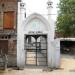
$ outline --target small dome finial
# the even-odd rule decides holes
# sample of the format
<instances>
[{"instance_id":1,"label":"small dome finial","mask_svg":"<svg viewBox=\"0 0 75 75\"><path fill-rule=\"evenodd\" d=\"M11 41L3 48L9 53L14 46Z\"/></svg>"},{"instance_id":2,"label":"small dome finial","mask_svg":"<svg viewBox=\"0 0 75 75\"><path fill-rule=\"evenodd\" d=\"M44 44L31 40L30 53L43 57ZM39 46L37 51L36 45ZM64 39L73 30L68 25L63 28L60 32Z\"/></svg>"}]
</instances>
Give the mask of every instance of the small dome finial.
<instances>
[{"instance_id":1,"label":"small dome finial","mask_svg":"<svg viewBox=\"0 0 75 75\"><path fill-rule=\"evenodd\" d=\"M47 5L48 3L48 8L52 8L52 6L53 2L50 0L48 0Z\"/></svg>"},{"instance_id":2,"label":"small dome finial","mask_svg":"<svg viewBox=\"0 0 75 75\"><path fill-rule=\"evenodd\" d=\"M22 2L21 1L20 6L22 9L25 9L25 6L26 4Z\"/></svg>"}]
</instances>

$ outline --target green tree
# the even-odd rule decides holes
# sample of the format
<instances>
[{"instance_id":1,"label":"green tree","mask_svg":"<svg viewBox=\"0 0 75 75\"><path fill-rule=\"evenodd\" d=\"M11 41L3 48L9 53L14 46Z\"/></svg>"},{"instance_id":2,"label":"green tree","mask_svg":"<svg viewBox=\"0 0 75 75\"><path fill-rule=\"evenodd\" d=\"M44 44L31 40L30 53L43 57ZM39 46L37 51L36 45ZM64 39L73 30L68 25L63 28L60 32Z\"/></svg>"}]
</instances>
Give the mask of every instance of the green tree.
<instances>
[{"instance_id":1,"label":"green tree","mask_svg":"<svg viewBox=\"0 0 75 75\"><path fill-rule=\"evenodd\" d=\"M56 27L56 31L58 34L62 34L59 36L68 37L74 37L75 35L75 0L60 0L59 6L58 4L59 9L57 21L56 25L57 23Z\"/></svg>"}]
</instances>

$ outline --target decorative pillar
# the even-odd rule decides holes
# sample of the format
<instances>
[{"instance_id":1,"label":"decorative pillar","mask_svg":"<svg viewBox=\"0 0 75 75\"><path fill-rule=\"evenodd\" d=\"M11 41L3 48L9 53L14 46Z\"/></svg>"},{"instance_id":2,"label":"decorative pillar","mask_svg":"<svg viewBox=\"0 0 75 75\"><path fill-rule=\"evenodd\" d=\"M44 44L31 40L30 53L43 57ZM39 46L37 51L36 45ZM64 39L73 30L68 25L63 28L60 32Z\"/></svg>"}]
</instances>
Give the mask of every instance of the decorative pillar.
<instances>
[{"instance_id":1,"label":"decorative pillar","mask_svg":"<svg viewBox=\"0 0 75 75\"><path fill-rule=\"evenodd\" d=\"M53 2L50 0L48 0L47 5L48 5L47 10L48 8L48 19L50 23L51 18L51 14L53 6L52 7Z\"/></svg>"},{"instance_id":2,"label":"decorative pillar","mask_svg":"<svg viewBox=\"0 0 75 75\"><path fill-rule=\"evenodd\" d=\"M52 17L52 11L53 7L52 6L53 2L50 0L48 0L47 5L48 5L47 10L48 8L48 19L50 27L50 29L48 33L48 67L53 68L55 67L55 53L54 40L54 26L53 22L54 22L51 17Z\"/></svg>"},{"instance_id":3,"label":"decorative pillar","mask_svg":"<svg viewBox=\"0 0 75 75\"><path fill-rule=\"evenodd\" d=\"M50 0L48 0L47 5L48 5L47 10L48 8L48 19L50 26L50 34L51 38L50 36L51 39L49 40L54 41L55 32L54 23L54 22L51 17L52 17L52 13L53 5L52 7L53 2Z\"/></svg>"},{"instance_id":4,"label":"decorative pillar","mask_svg":"<svg viewBox=\"0 0 75 75\"><path fill-rule=\"evenodd\" d=\"M24 35L22 35L23 33L23 23L25 19L24 14L25 16L25 3L19 2L18 3L18 13L17 17L18 15L17 20L18 20L17 23L18 21L17 26L17 66L19 69L23 69L25 66L25 56L24 43Z\"/></svg>"},{"instance_id":5,"label":"decorative pillar","mask_svg":"<svg viewBox=\"0 0 75 75\"><path fill-rule=\"evenodd\" d=\"M53 9L52 4L54 3L50 0L48 0L47 5L48 5L47 10L48 8L48 19L50 26L50 30L48 34L48 42L49 40L48 45L48 66L52 68L59 68L60 62L60 45L59 40L54 40L55 32L55 23L52 19L51 16L52 18L52 7Z\"/></svg>"},{"instance_id":6,"label":"decorative pillar","mask_svg":"<svg viewBox=\"0 0 75 75\"><path fill-rule=\"evenodd\" d=\"M25 20L26 16L26 12L25 3L21 2L20 4L20 8L21 12L22 20Z\"/></svg>"}]
</instances>

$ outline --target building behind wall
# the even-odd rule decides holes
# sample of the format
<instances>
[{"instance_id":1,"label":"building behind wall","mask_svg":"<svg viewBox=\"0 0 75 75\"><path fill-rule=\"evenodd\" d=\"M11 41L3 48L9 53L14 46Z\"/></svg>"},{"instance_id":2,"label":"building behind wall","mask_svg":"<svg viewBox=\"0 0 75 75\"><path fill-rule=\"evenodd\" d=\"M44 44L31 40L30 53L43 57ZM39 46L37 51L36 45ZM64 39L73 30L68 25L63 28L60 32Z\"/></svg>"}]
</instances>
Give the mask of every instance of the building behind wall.
<instances>
[{"instance_id":1,"label":"building behind wall","mask_svg":"<svg viewBox=\"0 0 75 75\"><path fill-rule=\"evenodd\" d=\"M18 4L18 2L21 0L0 0L0 54L7 54L8 58L8 66L16 66L16 50L17 52L16 45L17 31L17 12L18 8L17 10Z\"/></svg>"}]
</instances>

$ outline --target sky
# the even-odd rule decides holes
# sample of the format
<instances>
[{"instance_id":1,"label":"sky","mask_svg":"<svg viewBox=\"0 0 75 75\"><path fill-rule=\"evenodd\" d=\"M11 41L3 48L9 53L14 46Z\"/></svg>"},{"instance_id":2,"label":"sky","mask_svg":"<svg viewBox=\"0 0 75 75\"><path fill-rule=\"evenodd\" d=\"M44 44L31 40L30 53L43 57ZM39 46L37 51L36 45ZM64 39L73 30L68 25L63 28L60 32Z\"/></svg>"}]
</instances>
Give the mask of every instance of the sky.
<instances>
[{"instance_id":1,"label":"sky","mask_svg":"<svg viewBox=\"0 0 75 75\"><path fill-rule=\"evenodd\" d=\"M46 18L48 18L48 14L47 5L47 1L49 0L24 0L22 1L26 3L26 12L27 16L28 16L33 13L38 13L45 17ZM59 0L51 0L53 1L53 5L52 14L55 14L50 16L53 18L51 19L56 20L57 14L57 9L58 11L57 4L58 2L59 4Z\"/></svg>"}]
</instances>

